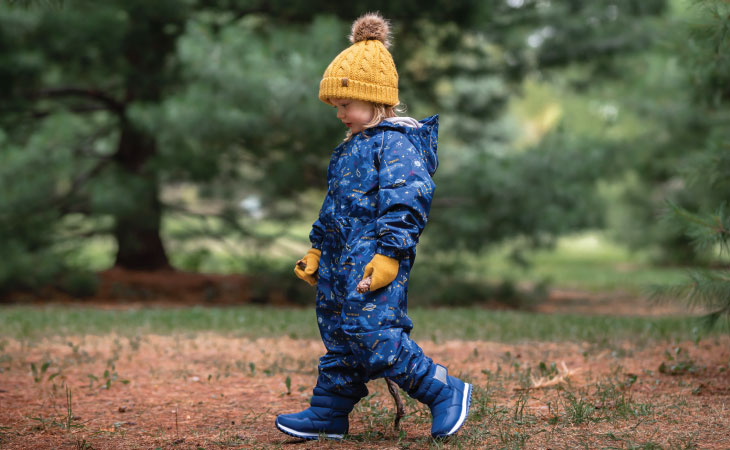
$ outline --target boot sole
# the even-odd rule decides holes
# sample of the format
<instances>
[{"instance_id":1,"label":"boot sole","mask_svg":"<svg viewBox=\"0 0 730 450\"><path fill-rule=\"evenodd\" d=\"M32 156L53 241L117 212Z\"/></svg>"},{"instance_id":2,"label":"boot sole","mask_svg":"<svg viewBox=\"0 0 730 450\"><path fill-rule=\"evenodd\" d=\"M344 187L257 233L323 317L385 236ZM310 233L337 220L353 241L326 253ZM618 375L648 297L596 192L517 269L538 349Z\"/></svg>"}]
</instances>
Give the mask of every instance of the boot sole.
<instances>
[{"instance_id":1,"label":"boot sole","mask_svg":"<svg viewBox=\"0 0 730 450\"><path fill-rule=\"evenodd\" d=\"M308 440L318 440L322 435L329 439L340 440L344 438L344 434L317 433L301 432L287 427L280 424L277 419L275 422L277 428L282 432L288 435L298 438Z\"/></svg>"},{"instance_id":2,"label":"boot sole","mask_svg":"<svg viewBox=\"0 0 730 450\"><path fill-rule=\"evenodd\" d=\"M438 438L444 438L450 436L454 434L461 428L465 421L467 417L469 412L472 393L472 387L470 383L465 383L465 388L466 392L462 399L462 408L461 413L459 419L449 432L442 434L435 434L431 437Z\"/></svg>"}]
</instances>

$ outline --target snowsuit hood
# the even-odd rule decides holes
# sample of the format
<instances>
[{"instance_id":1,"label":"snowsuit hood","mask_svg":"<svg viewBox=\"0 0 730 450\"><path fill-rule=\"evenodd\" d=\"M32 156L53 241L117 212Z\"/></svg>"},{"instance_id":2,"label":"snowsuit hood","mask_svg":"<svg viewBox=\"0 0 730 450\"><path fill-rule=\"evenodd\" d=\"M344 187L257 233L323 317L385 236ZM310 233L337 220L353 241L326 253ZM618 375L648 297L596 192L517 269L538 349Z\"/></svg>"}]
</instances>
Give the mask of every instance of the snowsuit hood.
<instances>
[{"instance_id":1,"label":"snowsuit hood","mask_svg":"<svg viewBox=\"0 0 730 450\"><path fill-rule=\"evenodd\" d=\"M438 166L437 146L438 140L438 113L419 121L411 117L395 117L386 119L371 130L380 128L391 129L399 131L406 135L416 148L420 150L430 175L434 175Z\"/></svg>"}]
</instances>

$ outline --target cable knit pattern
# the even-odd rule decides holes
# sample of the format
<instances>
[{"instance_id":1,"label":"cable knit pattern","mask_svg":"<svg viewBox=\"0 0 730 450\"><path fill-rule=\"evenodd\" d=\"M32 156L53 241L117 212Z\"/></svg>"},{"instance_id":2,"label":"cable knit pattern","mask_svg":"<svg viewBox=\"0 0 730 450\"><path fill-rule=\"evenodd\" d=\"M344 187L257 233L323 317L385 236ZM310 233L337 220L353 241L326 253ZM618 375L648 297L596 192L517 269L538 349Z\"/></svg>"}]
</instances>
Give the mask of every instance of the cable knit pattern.
<instances>
[{"instance_id":1,"label":"cable knit pattern","mask_svg":"<svg viewBox=\"0 0 730 450\"><path fill-rule=\"evenodd\" d=\"M383 30L381 35L359 33L357 26L363 26L360 18L353 26L353 36L364 35L367 39L355 42L348 48L341 52L329 65L323 75L320 85L319 97L323 102L332 105L330 98L348 98L385 104L391 106L399 104L398 93L398 75L394 61L385 44L389 28L382 17L375 15L366 15L369 21L378 23Z\"/></svg>"}]
</instances>

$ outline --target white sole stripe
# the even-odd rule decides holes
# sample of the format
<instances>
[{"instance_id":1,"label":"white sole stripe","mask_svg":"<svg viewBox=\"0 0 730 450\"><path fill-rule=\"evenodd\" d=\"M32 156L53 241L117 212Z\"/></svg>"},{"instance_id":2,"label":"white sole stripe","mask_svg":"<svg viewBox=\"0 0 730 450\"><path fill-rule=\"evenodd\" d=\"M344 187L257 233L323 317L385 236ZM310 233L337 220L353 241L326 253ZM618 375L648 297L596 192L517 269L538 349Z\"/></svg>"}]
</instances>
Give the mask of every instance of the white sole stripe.
<instances>
[{"instance_id":1,"label":"white sole stripe","mask_svg":"<svg viewBox=\"0 0 730 450\"><path fill-rule=\"evenodd\" d=\"M318 433L310 433L297 431L282 425L276 420L276 426L282 431L293 436L308 439L318 438L321 435ZM344 436L344 434L325 434L326 437L336 439L342 439Z\"/></svg>"}]
</instances>

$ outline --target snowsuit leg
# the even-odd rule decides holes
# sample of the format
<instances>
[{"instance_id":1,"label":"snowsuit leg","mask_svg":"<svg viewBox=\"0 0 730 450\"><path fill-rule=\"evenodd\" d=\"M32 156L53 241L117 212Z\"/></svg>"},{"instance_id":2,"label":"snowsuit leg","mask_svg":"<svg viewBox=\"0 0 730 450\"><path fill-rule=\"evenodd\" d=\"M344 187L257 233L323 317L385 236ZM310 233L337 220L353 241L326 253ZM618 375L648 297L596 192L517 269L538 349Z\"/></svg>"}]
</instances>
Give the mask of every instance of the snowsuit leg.
<instances>
[{"instance_id":1,"label":"snowsuit leg","mask_svg":"<svg viewBox=\"0 0 730 450\"><path fill-rule=\"evenodd\" d=\"M342 330L341 319L341 303L334 291L335 283L321 277L318 284L316 314L321 336L327 352L320 360L318 368L319 374L317 384L328 391L341 393L352 396L361 394L364 390L363 396L368 394L365 384L368 380L367 371L360 363L352 352L347 337Z\"/></svg>"},{"instance_id":2,"label":"snowsuit leg","mask_svg":"<svg viewBox=\"0 0 730 450\"><path fill-rule=\"evenodd\" d=\"M362 277L364 267L374 255L374 247L365 243L353 243L343 248L325 248L320 266L320 278L317 296L317 318L321 335L328 353L320 359L318 384L332 391L344 390L349 393L358 390L370 379L388 377L407 391L419 383L428 372L433 362L409 336L413 324L406 312L408 275L412 266L410 258L401 259L398 277L391 285L373 292L358 294L355 287Z\"/></svg>"}]
</instances>

